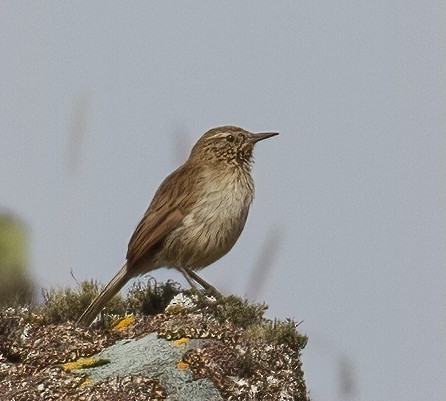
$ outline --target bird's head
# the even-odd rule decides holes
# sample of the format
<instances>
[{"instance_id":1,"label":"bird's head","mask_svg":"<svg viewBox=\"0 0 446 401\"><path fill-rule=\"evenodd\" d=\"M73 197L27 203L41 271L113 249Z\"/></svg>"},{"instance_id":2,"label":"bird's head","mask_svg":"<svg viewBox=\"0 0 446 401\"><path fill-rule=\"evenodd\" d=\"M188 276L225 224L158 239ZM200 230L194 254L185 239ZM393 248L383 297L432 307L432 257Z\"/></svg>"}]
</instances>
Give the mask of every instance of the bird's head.
<instances>
[{"instance_id":1,"label":"bird's head","mask_svg":"<svg viewBox=\"0 0 446 401\"><path fill-rule=\"evenodd\" d=\"M207 131L197 142L193 148L191 153L190 160L213 162L220 163L225 162L234 165L250 167L253 160L253 150L256 143L264 139L269 138L279 134L276 132L252 133L235 126L222 126Z\"/></svg>"}]
</instances>

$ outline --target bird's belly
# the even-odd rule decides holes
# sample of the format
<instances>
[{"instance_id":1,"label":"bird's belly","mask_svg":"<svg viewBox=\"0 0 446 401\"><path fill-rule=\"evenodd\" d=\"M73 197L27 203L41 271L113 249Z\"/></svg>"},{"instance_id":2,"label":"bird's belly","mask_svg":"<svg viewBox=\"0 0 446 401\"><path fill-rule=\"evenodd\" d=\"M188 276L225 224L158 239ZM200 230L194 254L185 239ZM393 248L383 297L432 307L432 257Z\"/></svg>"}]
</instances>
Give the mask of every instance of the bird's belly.
<instances>
[{"instance_id":1,"label":"bird's belly","mask_svg":"<svg viewBox=\"0 0 446 401\"><path fill-rule=\"evenodd\" d=\"M166 242L167 248L176 252L168 252L171 267L179 266L198 269L208 266L226 254L232 248L239 237L244 227L252 199L252 192L248 188L240 187L235 190L229 187L227 191L209 191L192 209L184 218L180 227L172 232Z\"/></svg>"}]
</instances>

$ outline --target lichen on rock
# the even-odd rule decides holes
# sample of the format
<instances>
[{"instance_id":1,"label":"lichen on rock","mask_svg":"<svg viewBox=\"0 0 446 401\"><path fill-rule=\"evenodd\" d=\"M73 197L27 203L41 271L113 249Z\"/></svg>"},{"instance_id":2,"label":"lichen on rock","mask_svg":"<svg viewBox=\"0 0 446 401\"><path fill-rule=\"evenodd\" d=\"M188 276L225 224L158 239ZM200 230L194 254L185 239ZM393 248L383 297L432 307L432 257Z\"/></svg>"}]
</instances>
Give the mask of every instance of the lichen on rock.
<instances>
[{"instance_id":1,"label":"lichen on rock","mask_svg":"<svg viewBox=\"0 0 446 401\"><path fill-rule=\"evenodd\" d=\"M174 283L159 284L151 280L146 284L140 283L132 288L127 299L123 299L105 312L99 322L89 329L76 327L73 321L99 289L83 285L90 293L69 291L70 302L78 306L75 311L63 310L67 303L63 292L53 292L44 305L39 307L4 309L0 311L0 393L9 400L45 399L94 400L142 399L157 400L167 399L176 400L290 400L305 401L309 400L304 380L300 356L308 338L299 333L294 320L272 320L264 318L265 304L253 304L234 296L210 301L205 295L198 296L182 290ZM128 314L124 324L117 319L117 313ZM84 363L94 361L101 363Z\"/></svg>"}]
</instances>

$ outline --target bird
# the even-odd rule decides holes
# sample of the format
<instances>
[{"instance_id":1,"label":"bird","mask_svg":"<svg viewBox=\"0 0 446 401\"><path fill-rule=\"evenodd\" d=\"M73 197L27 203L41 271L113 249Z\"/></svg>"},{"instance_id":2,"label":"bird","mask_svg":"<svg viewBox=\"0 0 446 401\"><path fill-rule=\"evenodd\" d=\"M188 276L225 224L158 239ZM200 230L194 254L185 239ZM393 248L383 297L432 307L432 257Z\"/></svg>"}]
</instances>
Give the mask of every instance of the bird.
<instances>
[{"instance_id":1,"label":"bird","mask_svg":"<svg viewBox=\"0 0 446 401\"><path fill-rule=\"evenodd\" d=\"M77 321L78 326L90 326L104 306L113 298L130 279L162 267L175 268L181 272L194 290L196 282L205 289L216 290L195 272L215 262L230 251L242 233L254 195L254 183L251 173L254 160L253 155L254 146L258 142L277 135L279 132L268 132L252 133L236 126L227 125L208 130L194 145L186 162L164 179L156 192L149 206L130 239L124 265L86 309Z\"/></svg>"}]
</instances>

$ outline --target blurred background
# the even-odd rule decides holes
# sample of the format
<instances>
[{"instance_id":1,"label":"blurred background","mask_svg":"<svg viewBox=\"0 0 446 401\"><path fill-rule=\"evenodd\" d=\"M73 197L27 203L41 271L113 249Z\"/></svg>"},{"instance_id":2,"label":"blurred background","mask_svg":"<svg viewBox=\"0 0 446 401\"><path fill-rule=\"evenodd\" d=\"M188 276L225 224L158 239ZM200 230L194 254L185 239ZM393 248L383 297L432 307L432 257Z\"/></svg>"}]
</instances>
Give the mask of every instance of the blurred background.
<instances>
[{"instance_id":1,"label":"blurred background","mask_svg":"<svg viewBox=\"0 0 446 401\"><path fill-rule=\"evenodd\" d=\"M228 123L253 131L278 130L282 135L257 145L255 171L256 197L243 235L230 253L201 274L224 293L235 294L269 304L268 317L295 318L310 341L302 356L306 378L312 400L444 400L446 389L446 308L445 193L446 86L445 3L441 1L377 1L188 2L154 1L117 2L1 1L0 6L0 213L0 262L3 266L0 291L4 291L11 266L26 287L31 279L38 288L77 286L76 280L95 279L107 283L124 261L128 240L162 179L186 159L193 143L208 129ZM153 273L156 280L174 279L185 284L180 273L163 269Z\"/></svg>"}]
</instances>

